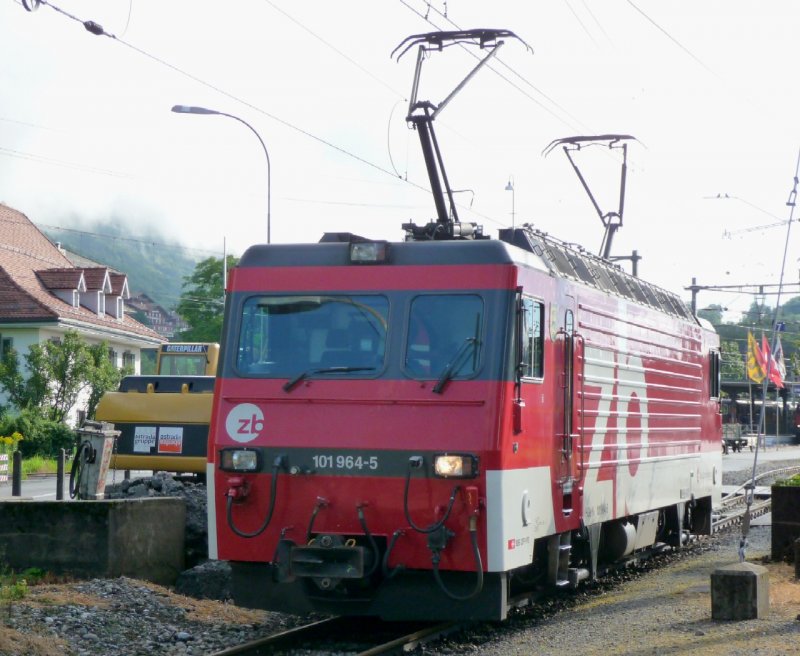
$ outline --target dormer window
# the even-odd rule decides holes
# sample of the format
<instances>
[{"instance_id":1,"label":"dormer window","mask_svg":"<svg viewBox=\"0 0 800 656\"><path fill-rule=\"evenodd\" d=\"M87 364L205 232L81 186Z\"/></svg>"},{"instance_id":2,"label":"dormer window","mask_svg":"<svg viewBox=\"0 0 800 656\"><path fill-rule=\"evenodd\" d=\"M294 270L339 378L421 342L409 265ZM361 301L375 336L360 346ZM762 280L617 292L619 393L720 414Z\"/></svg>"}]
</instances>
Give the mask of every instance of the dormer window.
<instances>
[{"instance_id":1,"label":"dormer window","mask_svg":"<svg viewBox=\"0 0 800 656\"><path fill-rule=\"evenodd\" d=\"M57 269L52 269L36 271L37 276L45 288L50 292L72 307L76 308L80 306L81 300L81 294L87 290L86 283L82 269L66 268L59 268Z\"/></svg>"},{"instance_id":2,"label":"dormer window","mask_svg":"<svg viewBox=\"0 0 800 656\"><path fill-rule=\"evenodd\" d=\"M112 293L112 288L108 268L87 268L83 269L83 273L86 283L87 292L81 296L81 305L94 312L101 317L105 315L106 311L105 295Z\"/></svg>"},{"instance_id":3,"label":"dormer window","mask_svg":"<svg viewBox=\"0 0 800 656\"><path fill-rule=\"evenodd\" d=\"M121 273L111 272L109 275L111 290L107 295L105 311L110 314L116 319L121 322L124 317L124 300L130 298L130 294L127 281L127 276Z\"/></svg>"}]
</instances>

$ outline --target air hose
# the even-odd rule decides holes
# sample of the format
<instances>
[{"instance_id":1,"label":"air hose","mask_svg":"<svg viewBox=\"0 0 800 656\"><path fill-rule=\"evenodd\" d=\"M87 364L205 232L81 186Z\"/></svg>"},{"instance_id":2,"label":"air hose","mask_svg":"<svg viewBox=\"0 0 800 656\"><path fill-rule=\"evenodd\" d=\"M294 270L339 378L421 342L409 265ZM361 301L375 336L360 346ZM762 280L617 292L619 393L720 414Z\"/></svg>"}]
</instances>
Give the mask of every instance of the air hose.
<instances>
[{"instance_id":1,"label":"air hose","mask_svg":"<svg viewBox=\"0 0 800 656\"><path fill-rule=\"evenodd\" d=\"M438 585L444 594L451 599L458 601L465 601L471 599L481 592L483 585L483 574L482 561L477 540L477 518L471 516L469 529L472 548L476 566L476 582L474 588L468 593L464 595L460 595L452 592L448 589L441 578L439 570L440 555L440 551L435 551L432 556L433 574Z\"/></svg>"},{"instance_id":2,"label":"air hose","mask_svg":"<svg viewBox=\"0 0 800 656\"><path fill-rule=\"evenodd\" d=\"M393 533L382 561L382 572L385 578L389 579L405 569L405 565L399 564L390 570L389 565L389 560L397 539L406 533L402 529L398 529Z\"/></svg>"},{"instance_id":3,"label":"air hose","mask_svg":"<svg viewBox=\"0 0 800 656\"><path fill-rule=\"evenodd\" d=\"M364 505L358 505L357 510L360 524L369 543L373 554L373 562L368 572L365 573L365 578L371 576L376 570L380 561L380 553L376 542L369 530L366 521L363 509Z\"/></svg>"},{"instance_id":4,"label":"air hose","mask_svg":"<svg viewBox=\"0 0 800 656\"><path fill-rule=\"evenodd\" d=\"M282 468L283 463L283 459L280 455L274 462L272 479L270 487L270 501L268 511L263 523L255 532L248 532L242 531L236 527L233 518L233 506L234 496L230 494L227 495L226 510L226 516L229 527L237 536L245 538L252 538L257 536L264 532L272 520L276 503L276 496L278 476Z\"/></svg>"},{"instance_id":5,"label":"air hose","mask_svg":"<svg viewBox=\"0 0 800 656\"><path fill-rule=\"evenodd\" d=\"M444 584L439 571L440 553L447 540L446 536L440 547L431 547L432 541L429 537L429 546L432 550L432 566L434 577L438 585L448 598L458 601L464 601L472 598L481 592L483 585L483 571L482 560L477 539L477 518L473 515L469 520L469 528L473 554L476 566L476 582L474 587L467 595L459 595L450 591ZM460 486L454 486L445 512L441 520L426 527L417 526L411 519L408 504L408 498L411 476L411 471L414 466L414 461L410 459L405 483L404 494L404 509L405 517L410 527L418 532L429 535L439 530L448 531L443 527L450 515ZM389 572L388 567L388 557L400 532L395 531L384 559L383 571L391 576L398 572L402 566L398 566Z\"/></svg>"},{"instance_id":6,"label":"air hose","mask_svg":"<svg viewBox=\"0 0 800 656\"><path fill-rule=\"evenodd\" d=\"M442 528L450 516L456 496L460 488L458 485L454 486L444 515L441 520L426 527L421 527L415 524L411 518L408 506L408 498L411 476L411 472L413 465L410 460L405 483L404 494L404 509L405 517L410 527L416 531L425 534L431 533Z\"/></svg>"},{"instance_id":7,"label":"air hose","mask_svg":"<svg viewBox=\"0 0 800 656\"><path fill-rule=\"evenodd\" d=\"M306 543L310 543L312 538L313 528L316 518L320 510L328 505L327 500L321 497L318 497L311 515L308 526L306 532Z\"/></svg>"},{"instance_id":8,"label":"air hose","mask_svg":"<svg viewBox=\"0 0 800 656\"><path fill-rule=\"evenodd\" d=\"M93 450L90 440L84 440L78 447L74 456L70 471L69 486L69 496L73 499L80 494L80 484L86 470L86 465L92 461L92 456Z\"/></svg>"}]
</instances>

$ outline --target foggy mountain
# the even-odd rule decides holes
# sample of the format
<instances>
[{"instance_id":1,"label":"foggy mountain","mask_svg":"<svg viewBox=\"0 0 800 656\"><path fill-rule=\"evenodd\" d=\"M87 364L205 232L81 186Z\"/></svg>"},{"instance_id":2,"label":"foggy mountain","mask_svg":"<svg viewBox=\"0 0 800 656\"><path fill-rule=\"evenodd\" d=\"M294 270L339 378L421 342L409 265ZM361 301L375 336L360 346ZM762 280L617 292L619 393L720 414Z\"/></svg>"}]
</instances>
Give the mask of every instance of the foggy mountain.
<instances>
[{"instance_id":1,"label":"foggy mountain","mask_svg":"<svg viewBox=\"0 0 800 656\"><path fill-rule=\"evenodd\" d=\"M38 226L51 241L59 243L68 251L126 274L131 295L145 293L165 308L172 309L177 305L185 276L191 275L197 262L213 254L207 252L187 249L174 242L169 244L163 235L152 233L143 236L133 235L116 221L95 223L83 228L57 228L53 226Z\"/></svg>"}]
</instances>

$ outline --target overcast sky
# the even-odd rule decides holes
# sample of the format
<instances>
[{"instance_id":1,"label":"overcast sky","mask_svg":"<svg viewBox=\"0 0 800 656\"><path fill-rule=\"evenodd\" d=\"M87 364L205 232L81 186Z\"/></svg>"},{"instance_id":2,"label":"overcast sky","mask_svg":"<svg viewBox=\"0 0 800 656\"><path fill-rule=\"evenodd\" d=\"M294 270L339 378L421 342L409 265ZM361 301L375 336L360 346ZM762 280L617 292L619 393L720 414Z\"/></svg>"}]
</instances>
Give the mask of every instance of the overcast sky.
<instances>
[{"instance_id":1,"label":"overcast sky","mask_svg":"<svg viewBox=\"0 0 800 656\"><path fill-rule=\"evenodd\" d=\"M562 151L541 155L552 139L581 134L626 133L639 139L629 146L629 170L623 227L615 240L614 255L640 252L640 276L682 294L694 276L700 285L777 284L787 235L786 226L760 227L786 221L800 143L798 112L796 3L731 0L666 3L653 0L550 0L534 3L505 0L363 0L328 1L246 0L234 3L205 0L58 0L29 14L16 0L0 0L0 199L41 224L75 228L112 216L125 220L133 237L153 227L193 247L240 254L250 244L266 241L267 165L259 140L243 125L227 117L172 114L174 104L199 105L236 115L251 124L265 141L271 161L271 226L273 243L317 241L324 231L351 231L370 237L400 240L402 222L424 223L435 217L417 137L405 121L415 59L413 50L397 62L390 53L408 34L483 27L511 29L534 50L508 38L491 70L482 70L442 113L435 124L450 180L458 195L462 220L478 221L491 236L515 219L597 252L603 228ZM438 104L474 65L476 50L454 47L432 55L423 67L420 97ZM604 212L617 209L619 158L604 148L578 152ZM698 305L720 302L734 311L747 309L752 295L703 293ZM784 281L797 284L800 230L792 231ZM93 35L68 15L98 23L115 38ZM515 192L505 191L511 177Z\"/></svg>"}]
</instances>

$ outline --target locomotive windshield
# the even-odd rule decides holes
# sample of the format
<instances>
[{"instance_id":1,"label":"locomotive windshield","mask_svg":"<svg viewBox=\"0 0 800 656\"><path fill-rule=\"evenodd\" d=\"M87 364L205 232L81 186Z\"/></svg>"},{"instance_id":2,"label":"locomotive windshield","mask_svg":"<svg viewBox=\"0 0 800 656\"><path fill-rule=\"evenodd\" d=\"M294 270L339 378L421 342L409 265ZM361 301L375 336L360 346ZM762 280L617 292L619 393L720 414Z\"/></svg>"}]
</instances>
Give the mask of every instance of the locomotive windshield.
<instances>
[{"instance_id":1,"label":"locomotive windshield","mask_svg":"<svg viewBox=\"0 0 800 656\"><path fill-rule=\"evenodd\" d=\"M390 317L388 296L380 294L341 294L309 295L255 295L243 303L237 348L236 368L240 376L287 378L323 373L371 377L383 369L387 348L387 334ZM437 380L442 387L451 379L470 378L478 372L482 350L484 310L484 300L477 294L401 294L394 298L392 323L397 326L396 353L391 359L411 378Z\"/></svg>"},{"instance_id":2,"label":"locomotive windshield","mask_svg":"<svg viewBox=\"0 0 800 656\"><path fill-rule=\"evenodd\" d=\"M362 371L371 368L381 368L384 359L389 303L384 295L293 295L253 297L247 300L244 305L238 347L237 368L242 375L265 375L273 377L291 377L302 371L315 368L357 368Z\"/></svg>"},{"instance_id":3,"label":"locomotive windshield","mask_svg":"<svg viewBox=\"0 0 800 656\"><path fill-rule=\"evenodd\" d=\"M421 378L438 377L469 377L477 371L479 356L480 334L483 312L483 300L477 295L440 295L421 295L414 299L410 309L408 341L405 358L405 367L412 376Z\"/></svg>"}]
</instances>

